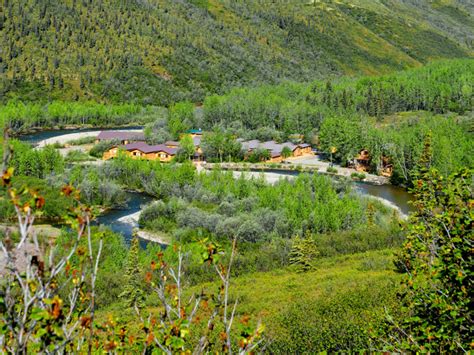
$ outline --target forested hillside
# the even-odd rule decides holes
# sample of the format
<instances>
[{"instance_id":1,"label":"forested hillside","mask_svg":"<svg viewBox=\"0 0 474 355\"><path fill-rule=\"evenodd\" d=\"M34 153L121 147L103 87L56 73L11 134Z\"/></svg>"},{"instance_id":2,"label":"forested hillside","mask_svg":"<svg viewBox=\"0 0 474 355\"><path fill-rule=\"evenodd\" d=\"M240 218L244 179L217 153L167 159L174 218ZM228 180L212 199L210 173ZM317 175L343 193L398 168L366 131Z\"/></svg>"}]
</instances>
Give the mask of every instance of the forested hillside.
<instances>
[{"instance_id":1,"label":"forested hillside","mask_svg":"<svg viewBox=\"0 0 474 355\"><path fill-rule=\"evenodd\" d=\"M472 56L474 33L473 7L468 0L440 1L416 0L340 0L281 1L275 2L199 0L99 0L95 1L77 0L54 1L46 0L1 0L0 8L0 100L5 101L18 97L25 100L50 99L88 99L162 105L181 100L200 101L209 93L222 93L235 86L280 82L284 80L303 81L344 74L379 74L420 65L434 59Z\"/></svg>"}]
</instances>

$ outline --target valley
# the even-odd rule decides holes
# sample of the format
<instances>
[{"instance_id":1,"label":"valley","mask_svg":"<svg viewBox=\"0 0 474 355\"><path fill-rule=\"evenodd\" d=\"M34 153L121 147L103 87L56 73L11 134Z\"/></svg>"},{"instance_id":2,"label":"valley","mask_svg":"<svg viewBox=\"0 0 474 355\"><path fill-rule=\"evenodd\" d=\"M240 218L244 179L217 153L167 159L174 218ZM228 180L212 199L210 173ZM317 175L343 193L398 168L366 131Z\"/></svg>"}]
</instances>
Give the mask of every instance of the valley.
<instances>
[{"instance_id":1,"label":"valley","mask_svg":"<svg viewBox=\"0 0 474 355\"><path fill-rule=\"evenodd\" d=\"M192 354L431 353L472 353L473 295L474 51L474 6L467 0L322 0L294 1L162 0L0 0L0 353Z\"/></svg>"}]
</instances>

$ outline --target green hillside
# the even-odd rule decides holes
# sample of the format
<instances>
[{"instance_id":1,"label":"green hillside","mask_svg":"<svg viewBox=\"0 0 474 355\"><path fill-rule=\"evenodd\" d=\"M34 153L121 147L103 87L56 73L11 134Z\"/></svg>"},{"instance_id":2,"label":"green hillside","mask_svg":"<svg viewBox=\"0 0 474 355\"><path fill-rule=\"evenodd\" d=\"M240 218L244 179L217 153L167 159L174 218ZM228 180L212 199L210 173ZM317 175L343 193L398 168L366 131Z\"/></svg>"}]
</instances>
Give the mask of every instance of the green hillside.
<instances>
[{"instance_id":1,"label":"green hillside","mask_svg":"<svg viewBox=\"0 0 474 355\"><path fill-rule=\"evenodd\" d=\"M380 74L420 65L434 59L472 56L474 33L473 6L466 0L373 0L339 1L323 0L267 2L202 0L100 0L96 1L76 0L53 1L45 0L1 0L0 7L0 97L4 101L16 97L29 100L43 99L88 99L166 105L171 102L188 99L198 103L208 93L222 93L235 86L280 82L284 80L303 81L344 74Z\"/></svg>"}]
</instances>

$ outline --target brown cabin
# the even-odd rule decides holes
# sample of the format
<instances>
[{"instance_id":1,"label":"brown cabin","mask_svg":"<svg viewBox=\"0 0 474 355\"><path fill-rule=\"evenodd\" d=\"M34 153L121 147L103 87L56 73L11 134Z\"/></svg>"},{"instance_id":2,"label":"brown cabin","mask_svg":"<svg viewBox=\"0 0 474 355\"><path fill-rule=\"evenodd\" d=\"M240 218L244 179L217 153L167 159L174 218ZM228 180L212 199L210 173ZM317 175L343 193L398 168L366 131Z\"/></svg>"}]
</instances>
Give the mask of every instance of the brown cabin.
<instances>
[{"instance_id":1,"label":"brown cabin","mask_svg":"<svg viewBox=\"0 0 474 355\"><path fill-rule=\"evenodd\" d=\"M119 149L123 149L127 155L133 158L141 159L154 160L158 160L162 162L168 162L173 159L177 152L179 148L170 148L163 144L151 146L144 142L138 142L134 143L130 143L120 147L116 146L111 148L103 154L103 159L106 160L111 159L117 157Z\"/></svg>"}]
</instances>

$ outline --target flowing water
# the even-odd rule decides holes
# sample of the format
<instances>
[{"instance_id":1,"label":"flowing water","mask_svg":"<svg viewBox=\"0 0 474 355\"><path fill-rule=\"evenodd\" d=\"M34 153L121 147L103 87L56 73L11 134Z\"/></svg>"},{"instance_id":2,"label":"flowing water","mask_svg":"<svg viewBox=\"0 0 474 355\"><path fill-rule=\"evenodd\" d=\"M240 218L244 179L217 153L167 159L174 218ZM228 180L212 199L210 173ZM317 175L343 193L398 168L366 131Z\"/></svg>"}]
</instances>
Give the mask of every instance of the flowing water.
<instances>
[{"instance_id":1,"label":"flowing water","mask_svg":"<svg viewBox=\"0 0 474 355\"><path fill-rule=\"evenodd\" d=\"M397 186L389 185L376 185L364 182L354 182L355 191L361 194L372 196L383 201L387 204L400 210L403 214L408 215L409 212L413 211L413 208L409 202L413 199L412 195L402 188ZM297 171L288 171L274 170L268 169L267 172L283 176L296 176L301 173ZM259 170L252 170L256 172L262 172Z\"/></svg>"},{"instance_id":2,"label":"flowing water","mask_svg":"<svg viewBox=\"0 0 474 355\"><path fill-rule=\"evenodd\" d=\"M146 194L134 192L127 192L127 205L122 209L116 209L110 210L97 218L94 224L107 226L114 232L122 234L127 242L129 242L134 228L138 228L138 217L141 207L151 202L153 198Z\"/></svg>"},{"instance_id":3,"label":"flowing water","mask_svg":"<svg viewBox=\"0 0 474 355\"><path fill-rule=\"evenodd\" d=\"M127 192L128 201L126 207L122 209L112 210L108 211L98 218L95 223L101 225L106 225L115 232L122 234L127 241L131 239L132 230L138 226L137 222L139 213L142 206L152 201L151 197L144 194L132 192ZM360 194L372 196L379 199L383 202L397 208L405 215L412 211L412 207L409 203L413 198L407 191L402 188L390 185L374 185L362 182L354 182L355 190ZM42 140L70 133L93 131L98 129L90 129L78 130L63 130L39 132L19 137L21 140L35 144ZM299 172L293 171L284 172L280 171L270 171L283 176L288 175L294 176L299 174ZM131 129L140 127L126 127ZM118 128L109 128L111 130Z\"/></svg>"}]
</instances>

